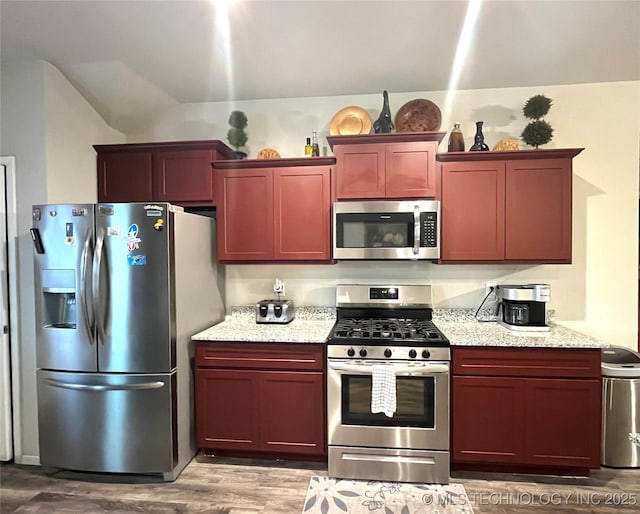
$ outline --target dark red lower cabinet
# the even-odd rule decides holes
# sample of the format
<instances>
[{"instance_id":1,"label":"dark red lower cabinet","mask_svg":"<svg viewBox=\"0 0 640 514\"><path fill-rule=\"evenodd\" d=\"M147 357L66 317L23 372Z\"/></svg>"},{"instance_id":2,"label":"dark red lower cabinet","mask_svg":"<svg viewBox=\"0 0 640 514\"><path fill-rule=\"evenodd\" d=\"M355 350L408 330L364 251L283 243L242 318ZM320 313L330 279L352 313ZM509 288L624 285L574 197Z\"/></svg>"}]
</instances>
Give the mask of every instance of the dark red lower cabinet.
<instances>
[{"instance_id":1,"label":"dark red lower cabinet","mask_svg":"<svg viewBox=\"0 0 640 514\"><path fill-rule=\"evenodd\" d=\"M197 342L196 347L196 388L195 395L196 417L196 438L198 447L223 455L250 456L275 456L316 460L326 458L327 451L326 438L324 351L323 345L308 344L252 343L211 343Z\"/></svg>"},{"instance_id":2,"label":"dark red lower cabinet","mask_svg":"<svg viewBox=\"0 0 640 514\"><path fill-rule=\"evenodd\" d=\"M451 447L452 469L482 470L589 475L589 470L600 466L601 408L600 349L572 349L454 348L452 352Z\"/></svg>"}]
</instances>

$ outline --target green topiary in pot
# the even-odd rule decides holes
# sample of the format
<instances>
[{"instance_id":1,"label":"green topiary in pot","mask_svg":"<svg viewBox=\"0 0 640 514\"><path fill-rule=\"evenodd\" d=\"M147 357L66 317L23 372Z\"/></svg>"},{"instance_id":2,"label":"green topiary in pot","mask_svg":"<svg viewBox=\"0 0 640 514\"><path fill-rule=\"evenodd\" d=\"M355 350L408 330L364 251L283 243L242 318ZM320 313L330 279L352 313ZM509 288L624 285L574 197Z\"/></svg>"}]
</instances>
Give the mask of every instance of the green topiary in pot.
<instances>
[{"instance_id":1,"label":"green topiary in pot","mask_svg":"<svg viewBox=\"0 0 640 514\"><path fill-rule=\"evenodd\" d=\"M553 136L553 129L548 122L542 119L548 112L552 104L552 100L542 95L536 95L527 100L523 108L523 113L525 117L534 121L530 122L524 129L521 135L524 142L528 145L536 148L549 142Z\"/></svg>"},{"instance_id":2,"label":"green topiary in pot","mask_svg":"<svg viewBox=\"0 0 640 514\"><path fill-rule=\"evenodd\" d=\"M244 129L245 129L248 123L248 119L244 112L236 110L231 112L229 119L229 125L232 127L228 130L227 137L230 144L236 149L236 153L246 155L247 154L238 150L247 143L248 137ZM242 159L242 155L238 155L240 156Z\"/></svg>"}]
</instances>

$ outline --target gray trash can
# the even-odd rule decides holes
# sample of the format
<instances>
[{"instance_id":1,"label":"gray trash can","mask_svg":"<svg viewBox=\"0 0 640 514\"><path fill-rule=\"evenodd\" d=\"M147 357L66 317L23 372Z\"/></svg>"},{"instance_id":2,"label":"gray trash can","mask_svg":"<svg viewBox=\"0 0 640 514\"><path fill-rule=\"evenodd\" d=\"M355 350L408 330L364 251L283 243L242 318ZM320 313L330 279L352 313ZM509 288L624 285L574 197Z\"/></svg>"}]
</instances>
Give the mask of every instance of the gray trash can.
<instances>
[{"instance_id":1,"label":"gray trash can","mask_svg":"<svg viewBox=\"0 0 640 514\"><path fill-rule=\"evenodd\" d=\"M640 354L625 347L611 346L602 348L602 359L601 363L602 379L602 444L601 449L602 465L609 467L623 467L636 468L640 467Z\"/></svg>"}]
</instances>

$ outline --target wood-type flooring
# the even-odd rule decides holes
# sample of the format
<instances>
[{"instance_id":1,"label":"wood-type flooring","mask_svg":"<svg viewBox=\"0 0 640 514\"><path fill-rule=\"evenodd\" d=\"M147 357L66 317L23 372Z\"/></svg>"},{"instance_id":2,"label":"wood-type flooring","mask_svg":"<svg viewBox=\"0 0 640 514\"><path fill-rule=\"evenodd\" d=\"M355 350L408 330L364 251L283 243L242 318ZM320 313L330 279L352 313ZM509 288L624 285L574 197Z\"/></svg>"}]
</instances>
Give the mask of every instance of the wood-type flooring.
<instances>
[{"instance_id":1,"label":"wood-type flooring","mask_svg":"<svg viewBox=\"0 0 640 514\"><path fill-rule=\"evenodd\" d=\"M300 514L310 477L327 475L326 463L306 463L218 458L199 454L192 461L174 483L166 483L155 477L79 473L67 471L46 474L40 467L4 464L0 468L0 513L66 514L121 513L166 514L173 513L242 514ZM602 468L594 471L589 478L459 472L453 473L452 482L464 484L472 508L476 514L493 513L517 514L524 513L628 513L640 511L640 469L617 470Z\"/></svg>"}]
</instances>

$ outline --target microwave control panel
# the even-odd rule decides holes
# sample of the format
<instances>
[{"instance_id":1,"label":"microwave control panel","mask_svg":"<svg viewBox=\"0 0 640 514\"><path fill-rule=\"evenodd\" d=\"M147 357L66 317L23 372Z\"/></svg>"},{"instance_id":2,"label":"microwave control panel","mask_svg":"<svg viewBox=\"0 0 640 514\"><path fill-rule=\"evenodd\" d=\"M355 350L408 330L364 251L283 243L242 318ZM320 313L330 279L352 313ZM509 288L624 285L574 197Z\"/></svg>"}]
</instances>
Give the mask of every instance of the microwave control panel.
<instances>
[{"instance_id":1,"label":"microwave control panel","mask_svg":"<svg viewBox=\"0 0 640 514\"><path fill-rule=\"evenodd\" d=\"M420 229L421 227L420 244L421 247L437 247L437 241L438 237L437 232L437 212L422 212L420 215Z\"/></svg>"}]
</instances>

